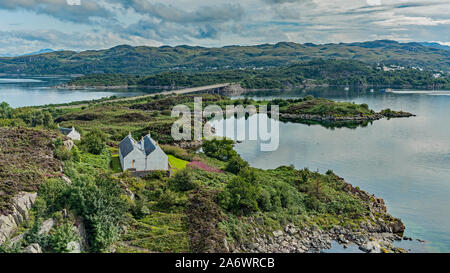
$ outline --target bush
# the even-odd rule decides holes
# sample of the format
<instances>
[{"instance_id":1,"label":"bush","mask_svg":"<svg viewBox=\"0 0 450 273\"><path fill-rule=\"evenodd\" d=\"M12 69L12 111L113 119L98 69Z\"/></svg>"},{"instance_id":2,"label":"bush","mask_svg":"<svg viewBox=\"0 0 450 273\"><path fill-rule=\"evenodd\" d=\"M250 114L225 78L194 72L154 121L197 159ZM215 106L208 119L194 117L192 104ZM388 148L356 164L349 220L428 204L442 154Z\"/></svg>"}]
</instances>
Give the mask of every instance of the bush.
<instances>
[{"instance_id":1,"label":"bush","mask_svg":"<svg viewBox=\"0 0 450 273\"><path fill-rule=\"evenodd\" d=\"M177 172L173 178L169 180L169 185L171 189L178 191L188 191L194 189L196 186L190 169L186 168Z\"/></svg>"},{"instance_id":2,"label":"bush","mask_svg":"<svg viewBox=\"0 0 450 273\"><path fill-rule=\"evenodd\" d=\"M61 146L57 148L53 151L54 153L54 157L62 161L66 161L71 159L72 157L72 152L64 146Z\"/></svg>"},{"instance_id":3,"label":"bush","mask_svg":"<svg viewBox=\"0 0 450 273\"><path fill-rule=\"evenodd\" d=\"M78 179L73 182L70 188L69 201L70 206L77 214L82 216L85 220L88 233L88 238L94 251L104 251L120 236L120 228L124 221L124 216L128 209L128 203L121 198L121 189L118 183L109 177L104 177L100 176L95 178L83 177L83 179Z\"/></svg>"},{"instance_id":4,"label":"bush","mask_svg":"<svg viewBox=\"0 0 450 273\"><path fill-rule=\"evenodd\" d=\"M77 146L74 146L72 150L72 160L75 162L81 162L81 153Z\"/></svg>"},{"instance_id":5,"label":"bush","mask_svg":"<svg viewBox=\"0 0 450 273\"><path fill-rule=\"evenodd\" d=\"M258 207L263 211L270 211L272 208L271 200L271 196L269 192L267 190L263 189L261 189L260 195L257 201L258 203Z\"/></svg>"},{"instance_id":6,"label":"bush","mask_svg":"<svg viewBox=\"0 0 450 273\"><path fill-rule=\"evenodd\" d=\"M169 209L175 206L181 205L185 203L184 200L180 199L178 195L174 192L169 189L167 189L163 192L162 192L160 196L157 204L158 207L165 210Z\"/></svg>"},{"instance_id":7,"label":"bush","mask_svg":"<svg viewBox=\"0 0 450 273\"><path fill-rule=\"evenodd\" d=\"M45 206L46 210L50 213L61 210L65 207L66 199L67 195L69 191L69 187L66 182L61 179L52 179L40 185L38 192L39 197L45 201Z\"/></svg>"},{"instance_id":8,"label":"bush","mask_svg":"<svg viewBox=\"0 0 450 273\"><path fill-rule=\"evenodd\" d=\"M77 241L79 238L76 233L75 233L73 224L69 222L64 222L57 227L49 234L48 241L48 245L54 252L61 253L65 253L70 252L74 249L69 249L67 248L68 244L69 243L73 241Z\"/></svg>"},{"instance_id":9,"label":"bush","mask_svg":"<svg viewBox=\"0 0 450 273\"><path fill-rule=\"evenodd\" d=\"M225 170L232 173L237 174L243 169L249 167L249 166L248 162L244 161L240 156L241 155L236 155L232 157L226 166Z\"/></svg>"},{"instance_id":10,"label":"bush","mask_svg":"<svg viewBox=\"0 0 450 273\"><path fill-rule=\"evenodd\" d=\"M222 139L213 138L212 140L204 140L203 143L203 151L207 156L215 158L224 161L226 161L230 159L237 154L233 149L234 142L232 140L224 138Z\"/></svg>"},{"instance_id":11,"label":"bush","mask_svg":"<svg viewBox=\"0 0 450 273\"><path fill-rule=\"evenodd\" d=\"M260 195L260 187L255 185L251 182L239 176L237 176L227 185L225 190L219 194L220 203L224 208L228 210L237 215L247 215L259 209L257 200Z\"/></svg>"},{"instance_id":12,"label":"bush","mask_svg":"<svg viewBox=\"0 0 450 273\"><path fill-rule=\"evenodd\" d=\"M87 152L98 155L99 154L104 150L105 146L106 139L106 135L98 129L94 129L85 136L82 139L81 144Z\"/></svg>"}]
</instances>

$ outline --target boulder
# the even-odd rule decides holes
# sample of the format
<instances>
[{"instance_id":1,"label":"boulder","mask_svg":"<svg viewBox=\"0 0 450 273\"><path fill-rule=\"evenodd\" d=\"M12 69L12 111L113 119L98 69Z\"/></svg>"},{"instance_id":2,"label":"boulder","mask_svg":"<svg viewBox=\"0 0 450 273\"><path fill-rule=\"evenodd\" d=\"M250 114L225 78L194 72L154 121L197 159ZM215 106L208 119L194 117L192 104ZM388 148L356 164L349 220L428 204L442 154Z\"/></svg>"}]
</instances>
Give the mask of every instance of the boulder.
<instances>
[{"instance_id":1,"label":"boulder","mask_svg":"<svg viewBox=\"0 0 450 273\"><path fill-rule=\"evenodd\" d=\"M275 230L277 231L273 231L273 235L276 237L282 236L283 235L283 231L279 230Z\"/></svg>"},{"instance_id":2,"label":"boulder","mask_svg":"<svg viewBox=\"0 0 450 273\"><path fill-rule=\"evenodd\" d=\"M27 247L22 251L25 253L42 253L42 251L40 245L35 243L36 244L33 244Z\"/></svg>"},{"instance_id":3,"label":"boulder","mask_svg":"<svg viewBox=\"0 0 450 273\"><path fill-rule=\"evenodd\" d=\"M374 241L369 241L364 244L363 244L358 248L361 250L368 253L382 253L381 247L380 246L378 242Z\"/></svg>"},{"instance_id":4,"label":"boulder","mask_svg":"<svg viewBox=\"0 0 450 273\"><path fill-rule=\"evenodd\" d=\"M79 238L79 241L77 242L79 245L80 252L85 251L88 249L88 243L86 230L84 222L82 218L80 217L76 217L75 230Z\"/></svg>"},{"instance_id":5,"label":"boulder","mask_svg":"<svg viewBox=\"0 0 450 273\"><path fill-rule=\"evenodd\" d=\"M396 220L395 222L391 224L392 232L395 233L403 233L405 229L405 227L403 223L399 220L397 218L397 222Z\"/></svg>"},{"instance_id":6,"label":"boulder","mask_svg":"<svg viewBox=\"0 0 450 273\"><path fill-rule=\"evenodd\" d=\"M73 140L70 139L65 141L64 140L63 144L66 149L71 150L72 150L73 146L74 148L74 144Z\"/></svg>"},{"instance_id":7,"label":"boulder","mask_svg":"<svg viewBox=\"0 0 450 273\"><path fill-rule=\"evenodd\" d=\"M230 252L230 249L227 241L225 237L223 239L223 243L224 247L226 250L226 252Z\"/></svg>"},{"instance_id":8,"label":"boulder","mask_svg":"<svg viewBox=\"0 0 450 273\"><path fill-rule=\"evenodd\" d=\"M71 185L72 181L66 176L64 174L61 178L65 181L67 185Z\"/></svg>"},{"instance_id":9,"label":"boulder","mask_svg":"<svg viewBox=\"0 0 450 273\"><path fill-rule=\"evenodd\" d=\"M34 203L37 197L37 193L21 192L15 196L12 200L13 208L13 212L8 215L0 215L0 244L6 241L6 239L14 234L17 230L18 225L20 225L23 221L27 220L29 215L29 211Z\"/></svg>"},{"instance_id":10,"label":"boulder","mask_svg":"<svg viewBox=\"0 0 450 273\"><path fill-rule=\"evenodd\" d=\"M80 242L72 241L67 244L67 248L69 251L69 253L81 253L82 249L81 251L81 246Z\"/></svg>"},{"instance_id":11,"label":"boulder","mask_svg":"<svg viewBox=\"0 0 450 273\"><path fill-rule=\"evenodd\" d=\"M38 233L39 235L44 234L48 234L52 228L54 226L55 222L52 217L42 223L42 226Z\"/></svg>"}]
</instances>

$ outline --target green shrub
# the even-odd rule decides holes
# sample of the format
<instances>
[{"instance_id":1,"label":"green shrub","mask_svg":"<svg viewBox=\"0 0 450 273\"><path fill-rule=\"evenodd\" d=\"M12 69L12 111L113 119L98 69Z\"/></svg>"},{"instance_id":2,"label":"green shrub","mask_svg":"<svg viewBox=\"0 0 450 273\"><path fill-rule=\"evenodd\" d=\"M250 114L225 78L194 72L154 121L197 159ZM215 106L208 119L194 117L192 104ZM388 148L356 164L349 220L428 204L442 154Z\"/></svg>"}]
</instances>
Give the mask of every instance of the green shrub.
<instances>
[{"instance_id":1,"label":"green shrub","mask_svg":"<svg viewBox=\"0 0 450 273\"><path fill-rule=\"evenodd\" d=\"M249 167L249 166L248 162L244 161L240 156L241 155L236 155L232 157L227 164L225 170L232 173L237 174L243 169Z\"/></svg>"},{"instance_id":2,"label":"green shrub","mask_svg":"<svg viewBox=\"0 0 450 273\"><path fill-rule=\"evenodd\" d=\"M69 187L66 182L61 179L51 179L46 182L40 185L38 192L39 197L45 201L47 211L50 213L61 210L65 207L66 203L66 198L69 191Z\"/></svg>"},{"instance_id":3,"label":"green shrub","mask_svg":"<svg viewBox=\"0 0 450 273\"><path fill-rule=\"evenodd\" d=\"M258 203L258 207L263 211L270 211L272 208L271 197L270 193L266 190L265 189L261 189L260 195L257 201Z\"/></svg>"},{"instance_id":4,"label":"green shrub","mask_svg":"<svg viewBox=\"0 0 450 273\"><path fill-rule=\"evenodd\" d=\"M98 155L99 154L104 150L105 146L106 139L106 135L101 131L99 129L95 129L91 131L88 134L82 138L81 144L87 152Z\"/></svg>"},{"instance_id":5,"label":"green shrub","mask_svg":"<svg viewBox=\"0 0 450 273\"><path fill-rule=\"evenodd\" d=\"M72 150L72 160L75 162L81 162L81 153L77 146L74 146Z\"/></svg>"},{"instance_id":6,"label":"green shrub","mask_svg":"<svg viewBox=\"0 0 450 273\"><path fill-rule=\"evenodd\" d=\"M260 195L260 187L255 185L249 181L239 176L237 176L231 180L224 191L220 193L219 197L220 203L224 208L228 210L237 215L247 215L259 209L257 200Z\"/></svg>"},{"instance_id":7,"label":"green shrub","mask_svg":"<svg viewBox=\"0 0 450 273\"><path fill-rule=\"evenodd\" d=\"M85 177L82 179L77 179L71 184L69 196L69 205L77 214L82 216L85 220L89 242L94 251L105 251L113 242L119 238L121 227L125 221L124 216L128 209L128 203L120 197L122 191L118 183L107 176L100 176L93 178Z\"/></svg>"},{"instance_id":8,"label":"green shrub","mask_svg":"<svg viewBox=\"0 0 450 273\"><path fill-rule=\"evenodd\" d=\"M166 210L171 208L175 206L182 205L183 203L182 201L177 194L169 189L166 189L164 192L163 191L159 197L159 199L157 205L160 208Z\"/></svg>"},{"instance_id":9,"label":"green shrub","mask_svg":"<svg viewBox=\"0 0 450 273\"><path fill-rule=\"evenodd\" d=\"M73 241L77 241L80 237L75 232L73 224L70 222L64 222L58 226L49 234L48 239L48 245L54 252L61 253L65 253L70 252L74 249L68 249L68 243Z\"/></svg>"},{"instance_id":10,"label":"green shrub","mask_svg":"<svg viewBox=\"0 0 450 273\"><path fill-rule=\"evenodd\" d=\"M62 161L66 161L71 159L72 157L72 152L64 146L60 146L53 151L54 153L55 158L56 158Z\"/></svg>"},{"instance_id":11,"label":"green shrub","mask_svg":"<svg viewBox=\"0 0 450 273\"><path fill-rule=\"evenodd\" d=\"M186 168L177 172L174 176L174 177L169 180L169 184L170 188L176 191L188 191L193 189L197 186L194 180L190 169Z\"/></svg>"},{"instance_id":12,"label":"green shrub","mask_svg":"<svg viewBox=\"0 0 450 273\"><path fill-rule=\"evenodd\" d=\"M202 145L203 151L207 156L215 158L224 161L226 161L230 159L237 154L236 151L233 150L234 144L233 140L228 139L224 138L220 139L216 138L214 138L210 140L204 140Z\"/></svg>"}]
</instances>

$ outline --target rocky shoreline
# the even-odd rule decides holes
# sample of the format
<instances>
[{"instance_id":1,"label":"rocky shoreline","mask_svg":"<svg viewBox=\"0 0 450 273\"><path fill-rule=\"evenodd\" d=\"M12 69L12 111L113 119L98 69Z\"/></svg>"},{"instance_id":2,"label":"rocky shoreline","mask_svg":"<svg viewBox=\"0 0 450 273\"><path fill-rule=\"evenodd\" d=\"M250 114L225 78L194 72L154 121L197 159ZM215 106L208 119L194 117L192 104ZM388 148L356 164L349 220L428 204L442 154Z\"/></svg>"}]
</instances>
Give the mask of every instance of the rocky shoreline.
<instances>
[{"instance_id":1,"label":"rocky shoreline","mask_svg":"<svg viewBox=\"0 0 450 273\"><path fill-rule=\"evenodd\" d=\"M356 245L362 252L371 253L403 253L408 251L392 245L396 241L402 240L405 227L401 220L392 216L388 213L383 199L377 197L347 183L341 178L344 184L343 190L362 200L369 206L370 212L369 216L360 223L359 227L343 226L335 226L329 229L323 229L315 225L298 227L291 223L287 224L282 230L277 230L260 235L259 230L254 229L253 234L256 234L251 241L229 246L230 252L258 253L294 253L319 252L331 248L333 240L346 248L352 245ZM259 222L263 219L254 219L252 221Z\"/></svg>"},{"instance_id":2,"label":"rocky shoreline","mask_svg":"<svg viewBox=\"0 0 450 273\"><path fill-rule=\"evenodd\" d=\"M274 231L271 235L264 235L255 238L254 242L238 245L232 252L255 253L317 253L332 248L332 241L337 242L345 248L347 248L352 245L356 245L361 252L372 253L403 253L408 251L396 247L392 244L396 241L402 240L402 236L389 232L371 232L363 231L355 232L354 230L343 227L335 227L330 230L322 230L316 226L297 228L292 224L288 224L281 230Z\"/></svg>"}]
</instances>

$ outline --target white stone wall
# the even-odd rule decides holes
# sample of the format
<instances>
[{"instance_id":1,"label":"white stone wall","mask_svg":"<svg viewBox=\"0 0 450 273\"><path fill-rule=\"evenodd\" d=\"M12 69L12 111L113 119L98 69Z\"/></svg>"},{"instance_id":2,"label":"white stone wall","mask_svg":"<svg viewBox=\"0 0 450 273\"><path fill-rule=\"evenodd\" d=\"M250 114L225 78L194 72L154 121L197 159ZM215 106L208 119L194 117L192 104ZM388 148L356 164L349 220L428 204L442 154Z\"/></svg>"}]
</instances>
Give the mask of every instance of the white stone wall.
<instances>
[{"instance_id":1,"label":"white stone wall","mask_svg":"<svg viewBox=\"0 0 450 273\"><path fill-rule=\"evenodd\" d=\"M156 149L148 156L147 161L147 170L168 170L168 157L162 150L159 146L156 146Z\"/></svg>"},{"instance_id":2,"label":"white stone wall","mask_svg":"<svg viewBox=\"0 0 450 273\"><path fill-rule=\"evenodd\" d=\"M135 149L131 152L125 157L123 159L122 167L123 171L130 169L135 169L139 171L145 170L146 167L145 162L145 157L143 153L139 150ZM135 161L133 165L133 160Z\"/></svg>"}]
</instances>

